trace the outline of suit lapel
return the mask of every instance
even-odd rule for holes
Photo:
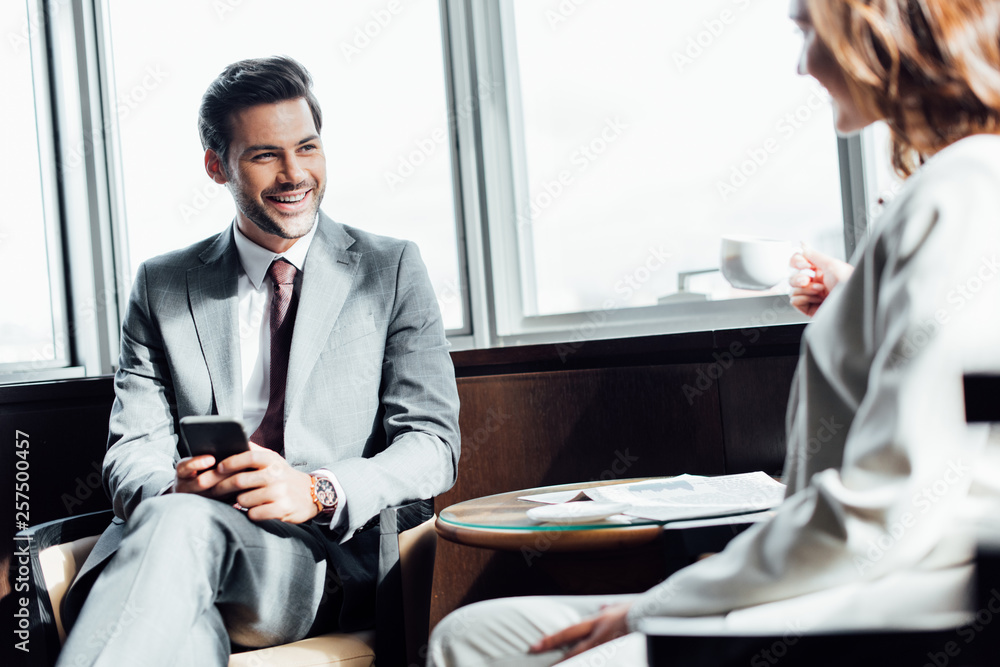
[[[242,419],[243,404],[238,321],[238,297],[237,282],[240,271],[239,260],[232,236],[232,231],[230,227],[198,257],[205,263],[187,270],[187,281],[189,301],[199,340],[211,380],[213,394],[218,414]]]
[[[347,250],[355,240],[341,227],[321,213],[317,231],[309,250],[304,264],[303,279],[292,339],[287,379],[285,408],[287,417],[290,405],[305,383],[327,341],[351,290],[360,263],[361,253]]]

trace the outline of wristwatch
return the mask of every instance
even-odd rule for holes
[[[312,499],[316,506],[319,514],[327,516],[332,516],[336,511],[339,499],[334,484],[328,477],[320,475],[311,475],[312,484],[311,489]]]

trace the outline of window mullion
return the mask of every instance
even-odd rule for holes
[[[48,31],[56,133],[59,139],[56,153],[59,171],[63,247],[65,256],[68,315],[67,338],[74,362],[85,367],[88,375],[107,373],[112,370],[112,350],[117,347],[118,312],[115,273],[108,210],[103,126],[92,8],[88,1],[75,0],[55,12],[49,12]]]
[[[851,259],[857,248],[862,245],[867,237],[869,221],[868,188],[862,139],[861,134],[846,138],[838,138],[838,150],[840,161],[844,219],[845,258]]]
[[[504,37],[501,22],[501,0],[492,0],[481,3],[471,3],[475,55],[480,83],[488,80],[497,92],[480,109],[484,193],[486,200],[486,232],[489,240],[491,275],[495,307],[497,336],[509,335],[520,328],[525,312],[525,286],[520,268],[519,242],[516,223],[516,174],[523,173],[514,163],[509,113],[508,95],[511,91],[505,68]]]
[[[69,366],[72,347],[69,340],[68,309],[63,246],[60,233],[61,225],[58,185],[58,170],[54,159],[56,148],[52,130],[55,126],[51,82],[47,56],[49,51],[47,25],[49,20],[47,14],[49,5],[43,0],[28,3],[28,23],[36,28],[31,31],[31,48],[32,74],[40,165],[40,175],[43,203],[47,256],[47,270],[50,288],[54,358],[51,366]],[[39,370],[51,367],[49,362],[34,361],[30,370]]]
[[[483,92],[478,83],[478,69],[472,35],[472,8],[467,0],[440,0],[448,70],[449,111],[454,122],[450,124],[453,139],[453,162],[455,166],[455,193],[459,204],[456,208],[459,225],[460,255],[465,261],[462,274],[465,279],[466,309],[470,336],[448,336],[455,349],[492,347],[495,336],[494,304],[488,233],[486,227],[485,192],[480,115],[483,105],[488,104],[495,90],[491,85]]]

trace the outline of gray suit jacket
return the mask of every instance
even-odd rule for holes
[[[337,476],[346,496],[345,530],[338,536],[326,530],[331,561],[344,581],[346,625],[355,626],[346,611],[371,601],[355,599],[373,586],[378,542],[360,534],[363,526],[383,508],[410,500],[433,497],[454,484],[459,456],[458,395],[437,299],[415,245],[336,224],[322,213],[306,259],[290,354],[285,404],[285,458],[295,468],[306,472],[325,466]],[[222,234],[145,262],[138,271],[122,328],[122,344],[104,473],[105,486],[113,502],[115,518],[81,571],[79,589],[88,589],[100,565],[115,552],[127,520],[142,500],[159,495],[172,482],[177,459],[177,423],[183,416],[217,414],[242,419],[242,390],[236,284],[241,269],[230,226]],[[82,603],[84,591],[67,599],[67,615],[72,619]]]

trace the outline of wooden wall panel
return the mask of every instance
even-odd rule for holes
[[[767,358],[739,359],[721,375],[718,381],[725,443],[726,473],[734,473],[761,470],[775,474],[781,473],[785,456],[785,415],[791,384],[798,358],[793,355]]]
[[[110,508],[110,502],[103,489],[100,471],[108,435],[108,423],[114,395],[112,378],[95,378],[57,382],[0,386],[0,485],[11,504],[0,535],[4,539],[0,551],[0,612],[7,613],[11,600],[3,597],[10,590],[7,565],[13,552],[14,534],[17,529],[13,508],[18,470],[27,474],[29,523],[35,525],[59,518]],[[28,435],[27,455],[19,457],[16,436],[19,431]]]

